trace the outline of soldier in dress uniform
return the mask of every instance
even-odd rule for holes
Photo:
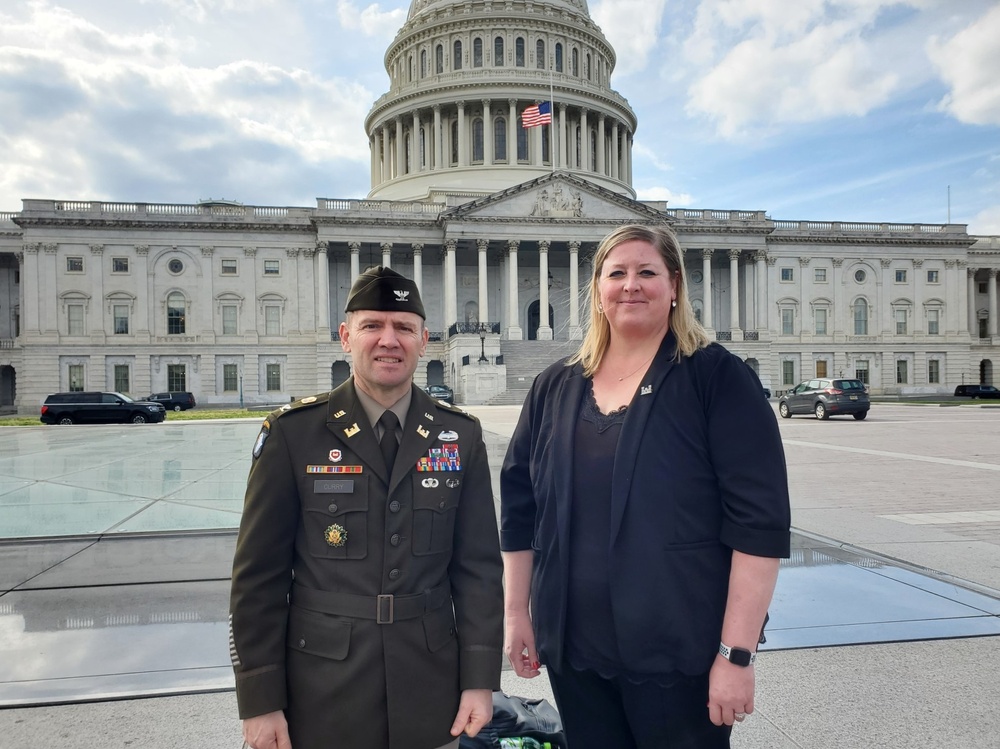
[[[499,689],[503,619],[502,569],[491,480],[480,422],[461,410],[428,397],[411,379],[428,340],[424,310],[416,284],[390,269],[377,266],[362,273],[351,289],[340,330],[343,349],[352,354],[353,378],[329,393],[305,398],[268,415],[255,442],[233,569],[230,616],[230,645],[245,742],[254,749],[433,749],[457,746],[462,731],[473,736],[492,716],[492,690]]]

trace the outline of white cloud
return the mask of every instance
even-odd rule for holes
[[[617,63],[615,72],[620,75],[625,75],[646,69],[651,52],[658,46],[660,28],[667,0],[604,0],[591,7],[591,16],[600,27],[617,54]]]
[[[638,200],[657,201],[667,201],[669,207],[683,207],[693,205],[694,201],[693,197],[687,193],[677,193],[667,187],[655,185],[646,187],[636,187]]]
[[[987,208],[977,213],[969,223],[969,230],[970,234],[995,236],[1000,236],[1000,204]]]
[[[927,46],[927,53],[936,66],[942,79],[950,86],[950,91],[940,102],[940,108],[964,123],[979,125],[1000,125],[1000,52],[1000,6],[996,6],[950,39],[931,38]]]
[[[355,5],[347,0],[339,0],[337,7],[337,16],[345,29],[362,31],[366,36],[379,37],[386,36],[390,38],[396,33],[406,20],[406,11],[400,8],[385,11],[377,4],[372,4],[360,9]]]

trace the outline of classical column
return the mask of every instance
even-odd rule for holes
[[[946,307],[944,311],[944,320],[939,320],[940,333],[951,335],[955,334],[957,330],[958,319],[961,315],[959,311],[959,299],[962,286],[960,277],[956,270],[959,262],[953,259],[945,259],[945,271]]]
[[[458,115],[458,122],[457,126],[458,132],[458,166],[467,166],[469,163],[469,159],[467,139],[467,129],[464,105],[464,101],[457,101]]]
[[[395,164],[394,177],[402,177],[405,173],[406,168],[403,129],[401,116],[397,116],[394,120],[395,128]]]
[[[712,289],[712,257],[715,251],[711,249],[702,249],[703,277],[703,318],[702,323],[705,328],[710,330],[713,329],[713,316],[712,312],[713,308]]]
[[[988,318],[988,334],[990,338],[996,337],[998,332],[997,319],[998,315],[997,268],[988,268],[988,281],[987,286],[989,303]]]
[[[926,273],[922,271],[923,259],[913,259],[913,263],[915,279],[914,288],[914,298],[913,303],[914,321],[912,333],[918,335],[924,333],[923,306],[923,302],[926,280]]]
[[[416,173],[424,169],[421,158],[422,151],[420,141],[420,124],[419,111],[415,109],[412,116],[411,150],[410,157],[410,173]]]
[[[135,331],[141,342],[150,342],[150,303],[143,303],[141,296],[136,303],[136,310]],[[137,279],[148,278],[148,255],[149,249],[148,245],[134,245],[136,256],[136,266],[135,271]],[[148,299],[152,299],[152,295],[149,295]]]
[[[568,243],[569,253],[569,340],[582,340],[582,330],[579,317],[580,304],[579,293],[579,270],[578,266],[580,242],[573,240]]]
[[[422,274],[422,252],[424,247],[424,243],[412,243],[411,247],[413,254],[413,280],[419,292],[423,297]]]
[[[567,134],[567,105],[561,102],[559,105],[559,163],[558,168],[565,169],[568,163],[568,156],[567,145],[568,141]]]
[[[580,168],[585,171],[592,171],[592,166],[590,160],[590,139],[588,129],[588,110],[585,108],[581,108],[580,121],[580,138],[581,160]]]
[[[495,158],[494,149],[493,126],[493,122],[490,110],[491,99],[483,99],[483,134],[484,141],[483,145],[484,165],[493,165]]]
[[[634,137],[634,133],[628,132],[625,141],[625,151],[623,156],[626,166],[626,182],[631,185],[633,180],[632,177],[632,149]]]
[[[539,240],[539,325],[536,335],[537,340],[553,340],[553,333],[549,318],[549,297],[548,280],[549,276],[548,263],[548,252],[550,245],[550,240]]]
[[[517,99],[509,99],[509,125],[507,129],[507,148],[508,158],[507,163],[510,165],[516,165],[518,161],[517,142],[517,131],[520,126],[518,122],[516,109],[517,103]]]
[[[21,305],[22,313],[22,334],[31,333],[35,334],[39,333],[39,310],[38,306],[41,298],[38,285],[39,275],[38,251],[41,246],[37,243],[25,243],[23,247],[24,253],[24,259],[21,278],[21,284],[24,303]],[[145,279],[145,274],[137,277]]]
[[[391,267],[391,256],[393,244],[392,242],[381,242],[382,260],[382,266],[387,268]]]
[[[729,249],[728,254],[730,265],[730,320],[729,325],[730,331],[740,331],[740,326],[739,313],[740,309],[739,278],[739,264],[740,250],[736,249]]]
[[[433,136],[434,162],[432,166],[433,169],[439,169],[443,168],[443,152],[442,147],[443,143],[442,130],[441,106],[437,104],[433,106],[434,123],[433,128]]]
[[[762,250],[755,253],[757,292],[756,318],[755,327],[759,333],[769,329],[767,317],[767,283],[766,264],[767,252]]]
[[[490,320],[488,302],[487,253],[489,240],[481,238],[477,240],[478,258],[478,320],[481,324]]]
[[[519,324],[518,274],[518,260],[517,255],[519,243],[517,240],[508,240],[507,245],[508,269],[508,293],[509,297],[508,312],[509,317],[507,334],[508,340],[522,340],[522,331]]]
[[[606,156],[605,152],[606,148],[605,139],[605,117],[599,114],[598,119],[597,150],[597,158],[596,171],[606,177]]]
[[[448,239],[445,244],[445,286],[444,290],[445,312],[444,326],[446,331],[458,320],[457,311],[457,292],[456,259],[457,239]]]
[[[834,334],[841,331],[847,336],[853,335],[853,310],[848,307],[844,297],[843,274],[842,270],[843,258],[835,257],[831,259],[833,268],[833,277],[832,281],[834,290],[833,311],[834,318],[830,332]],[[768,257],[769,264],[775,262],[776,258]],[[777,326],[780,331],[780,317],[777,321]]]
[[[370,148],[370,176],[372,187],[377,186],[381,181],[380,143],[379,129],[375,129],[372,134],[369,140]]]
[[[382,149],[381,156],[381,182],[384,183],[388,181],[392,178],[391,137],[388,122],[382,125],[381,132]]]
[[[975,276],[978,269],[970,267],[966,269],[967,277],[967,317],[968,329],[970,336],[974,339],[978,337],[978,322],[976,314],[976,287]]]
[[[317,307],[319,314],[318,334],[328,339],[330,335],[330,272],[328,258],[328,243],[324,241],[316,242],[316,271],[318,282],[318,302]]]
[[[619,124],[617,121],[613,123],[612,130],[611,159],[611,177],[615,179],[620,179],[619,144]]]
[[[355,282],[360,274],[360,254],[361,242],[356,241],[352,241],[348,243],[350,255],[350,274],[351,286]]]
[[[966,284],[962,284],[962,278],[966,271],[967,262],[963,260],[958,260],[956,270],[956,279],[955,283],[958,288],[958,301],[954,313],[956,317],[956,333],[961,334],[967,334],[968,330],[967,321],[967,312],[968,307],[967,294],[968,289]]]
[[[538,126],[531,129],[529,136],[531,145],[529,147],[529,161],[536,166],[543,166],[543,133],[545,126]]]

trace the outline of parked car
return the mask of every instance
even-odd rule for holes
[[[973,399],[979,398],[988,399],[1000,399],[1000,390],[994,386],[990,385],[974,384],[976,385],[960,385],[955,388],[954,395],[969,397]]]
[[[763,392],[764,396],[766,399],[770,399],[772,395],[772,393],[770,389],[766,387],[763,387]]]
[[[173,391],[169,392],[154,393],[147,398],[148,401],[157,402],[162,404],[166,410],[181,411],[196,407],[196,400],[194,396],[191,392],[183,392]]]
[[[870,400],[869,395],[862,381],[857,379],[819,378],[800,383],[780,397],[778,409],[782,418],[790,418],[794,414],[814,414],[817,419],[827,419],[831,416],[851,414],[857,420],[865,419],[870,408]]]
[[[454,403],[453,391],[451,387],[440,384],[433,384],[423,388],[431,397],[447,403]]]
[[[165,409],[161,404],[147,401],[137,401],[119,392],[65,392],[48,395],[41,409],[40,420],[45,424],[132,423],[138,424],[163,422],[165,418]]]

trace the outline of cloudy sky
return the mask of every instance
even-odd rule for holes
[[[775,219],[942,223],[966,223],[973,234],[1000,234],[1000,2],[992,0],[590,0],[591,13],[618,52],[612,83],[639,115],[633,180],[640,198],[667,200],[672,207],[765,210]],[[221,0],[6,0],[0,4],[0,211],[19,211],[23,198],[191,203],[211,196],[260,205],[315,205],[316,197],[362,198],[370,188],[368,148],[362,121],[374,100],[389,89],[382,54],[407,15],[408,0]]]

